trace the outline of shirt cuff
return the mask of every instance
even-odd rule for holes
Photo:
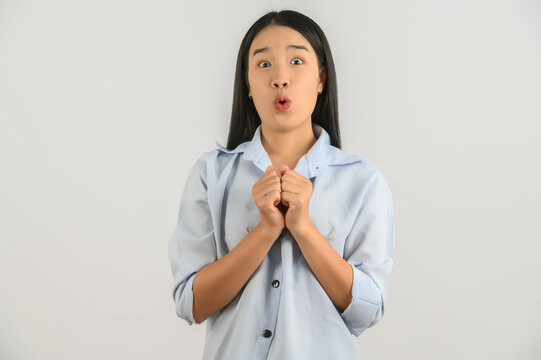
[[[177,313],[179,317],[187,321],[189,325],[196,324],[201,324],[196,322],[193,316],[193,282],[198,272],[192,274],[186,282],[184,288],[181,292],[180,296],[181,296],[180,300],[178,303]]]
[[[354,265],[349,263],[353,270],[352,300],[348,307],[340,314],[352,335],[358,336],[371,325],[376,315],[382,304],[381,292],[372,279],[366,274],[360,270]]]

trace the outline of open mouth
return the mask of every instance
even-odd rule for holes
[[[280,111],[284,111],[288,110],[291,104],[291,100],[286,97],[280,97],[275,99],[275,108]]]

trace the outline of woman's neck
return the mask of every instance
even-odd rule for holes
[[[317,140],[314,135],[311,122],[305,122],[304,124],[295,129],[287,131],[276,131],[262,124],[261,129],[261,141],[264,148],[269,156],[274,167],[279,169],[284,164],[293,169],[298,161],[304,154],[308,152]]]

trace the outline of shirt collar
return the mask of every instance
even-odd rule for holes
[[[330,144],[330,136],[322,126],[312,123],[312,129],[317,140],[307,153],[300,158],[294,170],[307,178],[311,178],[316,177],[321,174],[331,165],[335,165],[346,164],[362,160],[358,156],[346,153]],[[261,123],[255,131],[251,141],[247,141],[239,145],[234,150],[229,150],[225,148],[216,141],[218,149],[227,153],[243,153],[242,157],[246,160],[251,161],[260,169],[264,172],[269,165],[273,165],[261,142]]]

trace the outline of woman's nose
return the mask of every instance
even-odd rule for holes
[[[289,86],[289,81],[275,81],[274,83],[273,81],[273,86],[277,88]]]
[[[289,86],[289,78],[287,73],[283,67],[278,68],[280,69],[275,69],[277,70],[274,77],[273,77],[271,86],[277,88],[279,88]]]

